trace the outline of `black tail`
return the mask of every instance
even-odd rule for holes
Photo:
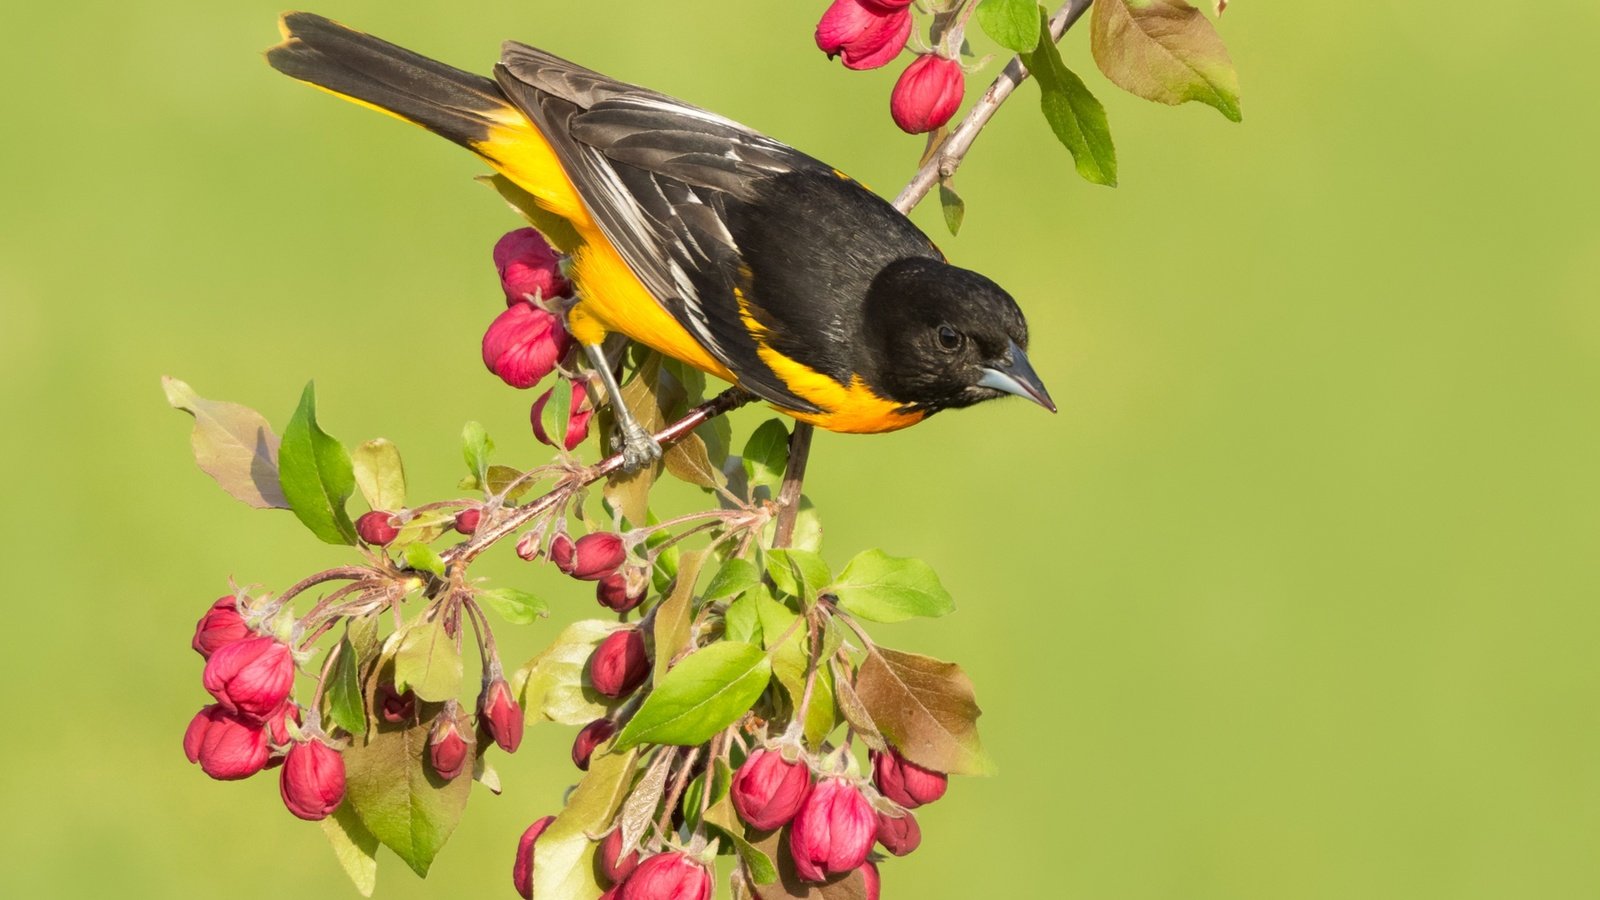
[[[269,64],[284,74],[419,125],[472,150],[486,139],[490,126],[517,115],[494,80],[451,67],[314,14],[292,11],[280,19],[284,42],[266,51]]]

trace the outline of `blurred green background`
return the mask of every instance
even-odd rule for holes
[[[951,415],[890,437],[820,437],[810,480],[836,564],[868,545],[932,560],[962,604],[954,619],[876,629],[883,642],[962,661],[977,685],[998,778],[962,781],[923,817],[924,849],[883,867],[887,897],[1155,898],[1562,898],[1600,895],[1600,632],[1599,221],[1593,57],[1600,10],[1572,0],[1501,12],[1437,4],[1241,3],[1221,23],[1246,89],[1242,127],[1196,105],[1170,110],[1116,92],[1092,69],[1084,33],[1068,37],[1066,57],[1109,106],[1124,186],[1112,191],[1082,183],[1038,116],[1030,85],[981,138],[957,182],[970,206],[962,237],[942,236],[934,204],[917,215],[954,258],[1007,284],[1031,315],[1037,366],[1064,409],[1054,418],[1017,400]],[[310,538],[288,514],[249,511],[216,489],[189,461],[187,418],[166,408],[157,381],[165,372],[286,421],[305,379],[317,379],[324,424],[349,444],[384,434],[402,446],[416,494],[441,497],[458,479],[460,423],[484,420],[509,456],[534,457],[523,396],[500,387],[476,360],[481,329],[501,307],[488,248],[516,220],[472,177],[482,167],[447,143],[292,84],[261,63],[279,6],[244,3],[23,4],[7,10],[0,171],[0,398],[10,616],[0,657],[14,704],[0,772],[0,891],[11,897],[355,897],[317,829],[284,813],[272,778],[216,785],[184,762],[178,739],[203,695],[189,629],[231,576],[275,588],[346,557]],[[826,63],[809,36],[824,3],[390,3],[334,0],[317,10],[454,63],[486,72],[502,39],[514,36],[703,104],[794,143],[893,194],[922,149],[885,115],[894,69],[860,75]],[[523,825],[557,806],[570,776],[567,730],[543,727],[502,767],[507,795],[480,794],[426,883],[385,856],[378,897],[509,897],[510,852]],[[554,597],[557,618],[504,637],[508,658],[524,658],[592,605],[585,592],[505,557],[490,566]]]

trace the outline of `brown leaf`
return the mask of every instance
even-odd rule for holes
[[[665,449],[664,460],[666,470],[678,479],[702,488],[714,489],[726,480],[721,472],[712,465],[706,445],[698,433],[691,433]]]
[[[959,666],[925,656],[881,648],[872,649],[858,671],[854,691],[883,736],[913,762],[935,771],[966,775],[991,774],[993,766],[982,749],[975,720],[981,715],[971,682]]]
[[[242,405],[199,397],[188,384],[170,377],[162,377],[163,388],[171,405],[192,415],[196,419],[190,442],[197,464],[233,497],[255,508],[290,508],[280,486],[277,461],[280,438],[260,413]]]
[[[857,696],[846,669],[836,661],[833,664],[834,674],[834,686],[838,709],[859,737],[872,749],[881,751],[888,747],[870,714]]]
[[[804,881],[795,870],[789,846],[788,829],[784,828],[768,834],[754,845],[776,864],[779,877],[776,883],[759,886],[758,892],[763,900],[783,900],[788,897],[797,900],[867,900],[865,879],[858,870],[822,884],[815,884]]]
[[[1184,0],[1143,0],[1135,6],[1128,0],[1102,0],[1092,5],[1091,48],[1096,62],[1111,82],[1140,97],[1172,106],[1194,100],[1214,107],[1233,122],[1241,119],[1238,76],[1225,46],[1211,21]]]
[[[693,551],[682,554],[676,581],[671,592],[656,611],[653,630],[654,652],[654,677],[657,684],[666,675],[673,658],[687,647],[690,639],[690,627],[693,616],[693,593],[705,555],[704,551]]]

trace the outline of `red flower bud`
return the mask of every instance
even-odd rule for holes
[[[344,797],[346,785],[344,760],[339,752],[321,741],[314,739],[295,743],[289,750],[280,777],[280,793],[285,805],[292,814],[304,820],[313,821],[324,819],[338,808]]]
[[[562,445],[568,451],[573,450],[587,438],[594,410],[587,405],[588,395],[581,383],[573,383],[570,388],[572,395],[568,423]],[[539,442],[551,446],[556,445],[546,433],[543,422],[543,414],[554,390],[564,389],[559,384],[541,394],[531,406],[530,419],[534,435]]]
[[[580,730],[575,739],[571,752],[572,760],[578,769],[586,772],[589,768],[590,760],[595,749],[614,735],[617,729],[616,723],[610,719],[602,718],[593,721]]]
[[[455,531],[464,535],[473,535],[476,531],[482,518],[482,510],[478,506],[460,511],[455,518],[453,526]]]
[[[545,298],[563,297],[571,294],[571,285],[561,273],[561,257],[535,228],[524,228],[506,233],[497,242],[493,251],[494,263],[499,274],[508,305],[524,300],[530,294]]]
[[[509,684],[502,678],[496,678],[484,691],[479,700],[479,719],[489,735],[503,751],[510,753],[515,752],[523,736],[524,726],[524,712],[513,697]]]
[[[379,709],[380,717],[387,723],[395,724],[409,721],[415,713],[416,699],[414,692],[409,689],[403,693],[398,693],[394,684],[389,682],[383,682],[378,685],[375,698]]]
[[[546,377],[566,354],[571,344],[570,336],[556,316],[525,302],[519,302],[508,308],[491,323],[482,340],[482,359],[487,368],[512,387],[529,388]]]
[[[920,845],[921,837],[920,828],[914,816],[909,812],[897,818],[879,811],[876,839],[890,854],[903,857],[915,850]]]
[[[623,884],[619,896],[622,900],[711,900],[714,882],[711,872],[701,863],[680,852],[670,852],[656,855],[644,860]]]
[[[846,779],[835,777],[824,780],[815,787],[794,818],[790,827],[790,852],[798,874],[807,881],[820,882],[856,869],[865,863],[877,831],[877,813],[857,788]]]
[[[231,595],[218,598],[197,623],[192,641],[192,648],[206,659],[216,651],[227,644],[252,636],[252,632],[245,623],[237,608],[237,598]]]
[[[907,4],[896,4],[879,0],[834,0],[817,25],[815,36],[817,46],[831,58],[842,54],[845,67],[860,70],[881,67],[894,59],[904,47],[912,29],[912,18]]]
[[[625,856],[621,855],[622,845],[622,830],[618,828],[610,832],[603,840],[597,853],[597,858],[601,873],[605,879],[615,885],[621,885],[639,864],[639,851],[636,849]]]
[[[393,542],[400,530],[389,521],[393,514],[387,511],[375,510],[361,515],[355,523],[357,534],[363,542],[371,546],[383,547]]]
[[[637,607],[647,595],[649,586],[649,572],[641,567],[631,567],[625,570],[614,572],[603,577],[597,583],[596,597],[600,605],[619,613],[626,613]]]
[[[948,779],[946,775],[921,767],[907,760],[896,750],[892,749],[886,753],[874,752],[872,756],[875,783],[879,791],[891,800],[903,807],[913,809],[935,801],[944,795],[947,788]]]
[[[591,683],[597,692],[612,699],[620,698],[630,693],[642,684],[649,673],[650,662],[646,654],[643,636],[637,628],[627,628],[608,635],[597,647],[590,657],[588,666]]]
[[[792,820],[812,790],[810,766],[803,761],[787,762],[779,752],[758,750],[747,759],[735,775],[731,787],[731,800],[740,817],[757,831],[770,831],[781,827]]]
[[[461,732],[460,722],[453,709],[454,701],[449,705],[453,708],[441,714],[430,731],[429,742],[429,761],[436,774],[445,781],[453,780],[465,771],[469,760],[470,746]]]
[[[537,839],[548,826],[554,822],[555,816],[546,816],[531,824],[520,838],[515,858],[513,872],[513,881],[516,891],[525,900],[532,900],[532,881],[534,861],[534,846]]]
[[[284,703],[291,691],[295,672],[294,661],[289,647],[273,638],[262,636],[237,641],[218,649],[207,662],[203,675],[203,685],[227,710],[262,720]]]
[[[538,558],[542,553],[541,535],[537,532],[528,532],[520,537],[515,546],[516,555],[525,561],[532,561]]]
[[[191,722],[184,736],[184,752],[191,762],[197,762],[207,775],[217,780],[235,780],[249,777],[265,768],[269,759],[268,737],[264,728],[229,712],[218,703],[202,709]]]
[[[861,871],[865,888],[865,900],[879,900],[880,894],[880,876],[876,863],[868,862],[862,867]]]
[[[620,535],[607,532],[598,532],[582,536],[574,543],[568,561],[564,566],[557,554],[556,544],[552,544],[552,558],[563,572],[577,579],[595,581],[617,570],[626,559],[626,551]]]
[[[551,561],[564,573],[570,574],[574,564],[575,550],[575,542],[567,533],[559,533],[550,541],[549,552]]]
[[[900,129],[913,134],[930,132],[946,124],[960,107],[963,98],[965,74],[957,61],[933,54],[924,54],[916,59],[900,76],[891,94],[891,115]]]

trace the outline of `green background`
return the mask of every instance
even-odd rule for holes
[[[1243,126],[1196,105],[1167,110],[1115,91],[1092,69],[1085,34],[1070,35],[1065,56],[1109,106],[1124,185],[1111,191],[1079,181],[1025,88],[979,141],[957,181],[970,209],[961,238],[938,237],[950,255],[1008,285],[1030,314],[1036,363],[1063,409],[1055,418],[1017,400],[950,415],[888,437],[821,436],[810,479],[836,565],[868,545],[932,560],[960,601],[955,618],[876,629],[884,643],[960,660],[976,682],[998,778],[962,781],[923,815],[924,849],[883,867],[887,897],[1262,898],[1577,898],[1600,894],[1600,674],[1596,656],[1600,336],[1593,4],[1555,1],[1530,10],[1431,4],[1237,3],[1221,23],[1244,81]],[[188,459],[188,419],[166,408],[157,378],[177,374],[205,395],[255,405],[282,427],[307,377],[317,378],[324,426],[350,444],[386,434],[406,452],[415,497],[446,496],[460,472],[456,435],[466,418],[485,421],[509,458],[537,459],[525,422],[527,401],[482,371],[476,342],[500,304],[488,248],[516,220],[472,177],[481,166],[448,144],[290,83],[261,64],[278,6],[246,3],[23,4],[6,12],[0,157],[0,404],[8,622],[0,649],[11,706],[0,771],[0,891],[11,897],[354,897],[317,829],[284,813],[272,778],[214,785],[182,760],[179,735],[204,696],[188,633],[229,577],[274,588],[347,557],[311,539],[288,514],[250,511],[219,492]],[[810,42],[823,3],[386,3],[333,0],[320,11],[470,69],[488,70],[504,37],[520,38],[721,111],[799,146],[892,194],[922,147],[889,123],[886,97],[897,68],[862,75],[828,64]],[[385,856],[378,897],[506,897],[515,836],[569,784],[568,730],[544,726],[502,766],[506,796],[480,793],[426,883]],[[523,659],[592,605],[584,590],[503,557],[489,568],[552,597],[556,618],[502,637],[508,658]],[[933,204],[917,219],[938,235]]]

